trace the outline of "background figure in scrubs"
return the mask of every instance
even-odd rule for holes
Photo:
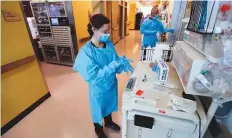
[[[165,33],[166,32],[172,32],[173,34],[174,30],[172,29],[165,29],[160,20],[159,22],[158,16],[159,12],[158,7],[153,7],[151,11],[151,16],[148,18],[147,18],[142,22],[140,30],[141,34],[143,34],[142,46],[143,50],[150,46],[151,48],[155,47],[158,40],[157,36],[157,32]],[[143,56],[143,60],[146,60],[144,59],[146,56],[146,50],[144,50]]]
[[[109,23],[110,23],[109,19],[102,14],[96,14],[91,17],[88,26],[88,30],[90,37],[91,35],[91,40],[86,43],[80,50],[78,54],[73,67],[74,71],[79,72],[83,79],[88,82],[89,90],[89,98],[91,114],[94,123],[96,135],[100,138],[106,138],[103,128],[102,119],[104,118],[105,123],[105,127],[111,128],[116,131],[120,131],[120,126],[113,122],[111,115],[111,113],[118,110],[118,99],[117,88],[118,90],[117,82],[116,73],[121,73],[122,71],[129,72],[129,71],[133,72],[133,68],[130,64],[130,60],[126,59],[125,55],[124,57],[119,57],[116,52],[113,44],[110,40],[110,27]]]

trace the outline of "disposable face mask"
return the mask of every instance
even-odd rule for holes
[[[97,39],[101,42],[107,42],[108,38],[109,40],[110,34],[109,33],[105,34],[101,33],[98,29],[96,29],[100,34],[100,35]],[[91,22],[89,23],[95,28],[92,24]]]
[[[109,40],[110,34],[109,33],[105,34],[102,34],[99,30],[97,31],[101,34],[99,38],[98,36],[98,40],[101,42],[107,42],[108,38]]]

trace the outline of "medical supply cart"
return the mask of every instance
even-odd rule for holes
[[[151,61],[139,61],[134,72],[131,76],[127,86],[123,94],[122,107],[122,138],[147,138],[151,137],[168,138],[202,138],[208,127],[217,109],[217,107],[224,103],[232,100],[232,93],[228,92],[221,95],[214,96],[209,93],[197,93],[191,86],[192,82],[200,72],[202,67],[206,61],[206,56],[184,41],[178,41],[174,47],[174,55],[172,63],[168,63],[169,69],[168,82],[161,82],[158,80],[157,73],[153,71],[149,65]],[[198,96],[205,96],[212,97],[213,100],[207,112],[203,109],[202,102]],[[182,92],[193,95],[195,95],[195,101],[186,101],[182,98]],[[137,94],[142,91],[141,95]],[[179,109],[176,109],[176,104]],[[172,101],[178,101],[175,103]]]
[[[123,120],[122,125],[122,138],[147,138],[151,137],[168,138],[196,138],[199,134],[199,118],[194,109],[196,109],[201,119],[201,124],[202,128],[207,124],[207,120],[202,106],[200,102],[193,103],[188,105],[181,105],[188,110],[188,112],[178,111],[172,109],[170,104],[173,96],[181,97],[183,89],[173,65],[169,64],[169,73],[168,82],[158,84],[154,82],[158,82],[156,73],[152,71],[149,65],[150,61],[139,61],[135,70],[131,77],[134,81],[133,87],[129,89],[127,88],[123,94],[122,107]],[[143,90],[143,94],[140,96],[136,95],[137,90]]]
[[[168,80],[167,82],[162,82],[158,80],[157,72],[156,74],[149,65],[151,61],[143,61],[139,61],[134,72],[131,76],[123,94],[122,107],[122,113],[123,117],[122,122],[122,138],[148,138],[152,137],[163,138],[202,138],[206,131],[219,106],[229,101],[232,101],[232,59],[231,55],[232,47],[232,9],[231,11],[232,3],[230,2],[224,2],[214,1],[210,2],[200,1],[194,1],[193,7],[199,7],[197,9],[202,9],[201,5],[207,5],[212,12],[203,12],[193,11],[190,18],[191,22],[187,27],[188,31],[183,34],[184,40],[176,42],[173,49],[173,58],[171,63],[168,63],[169,67]],[[202,16],[207,17],[207,24],[203,27],[201,20],[195,20],[195,17],[200,17]],[[210,106],[205,108],[204,97],[208,97],[212,99]],[[192,25],[193,21],[197,26],[202,25],[200,28]],[[187,93],[189,100],[185,100]],[[207,34],[212,32],[214,34]]]

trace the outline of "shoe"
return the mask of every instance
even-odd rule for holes
[[[115,123],[112,121],[111,123],[105,124],[105,128],[106,127],[118,132],[120,131],[120,126]]]
[[[107,137],[104,132],[103,129],[103,128],[100,124],[96,123],[94,123],[95,128],[95,132],[98,137],[99,138],[107,138]]]
[[[98,137],[99,138],[107,138],[107,137],[102,129],[102,131],[99,131],[95,129],[95,132]]]
[[[120,131],[120,126],[118,125],[112,121],[112,117],[111,114],[109,115],[104,118],[105,122],[105,127],[106,127],[118,132]]]

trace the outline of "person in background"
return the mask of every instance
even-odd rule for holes
[[[146,14],[146,18],[145,16],[141,21],[140,25],[141,27],[142,23],[145,19],[150,17],[151,15],[149,13],[147,16]]]
[[[80,50],[76,58],[73,68],[74,71],[79,73],[84,80],[88,82],[89,90],[89,98],[91,114],[93,122],[95,127],[95,131],[98,137],[99,138],[107,138],[103,130],[103,125],[102,120],[104,117],[105,126],[112,129],[116,131],[120,131],[120,126],[113,122],[111,114],[118,110],[118,95],[117,90],[118,90],[116,74],[122,73],[123,71],[128,72],[133,72],[133,68],[130,64],[131,61],[124,56],[123,57],[119,57],[114,48],[113,44],[110,40],[110,20],[102,14],[96,14],[91,17],[88,26],[88,30],[90,37],[91,35],[91,40],[86,43]]]
[[[159,5],[160,18],[161,16],[160,20],[165,28],[167,27],[168,21],[168,16],[167,7],[165,3],[163,3]],[[166,33],[159,33],[160,37],[160,41],[163,42],[167,41],[166,40]]]
[[[173,32],[175,31],[172,29],[165,29],[162,23],[158,20],[159,11],[157,6],[156,6],[152,8],[150,17],[145,19],[142,23],[141,27],[140,28],[140,33],[144,35],[142,41],[142,48],[145,49],[148,47],[152,47],[151,48],[155,47],[158,40],[157,36],[157,32],[163,33],[168,32],[174,33]],[[146,54],[146,50],[144,50],[143,56],[143,60],[145,60]]]
[[[142,23],[145,18],[144,17],[143,12],[142,15],[140,23],[140,27]]]

